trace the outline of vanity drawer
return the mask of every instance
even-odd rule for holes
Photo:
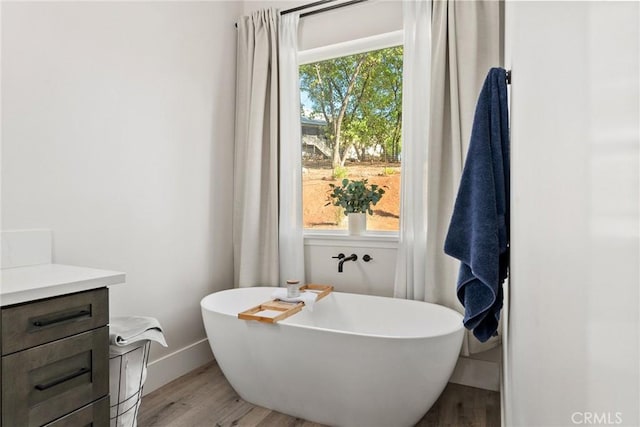
[[[108,288],[99,289],[12,306],[2,309],[2,356],[15,352],[103,326],[108,323]]]
[[[107,396],[109,389],[109,378],[108,355],[109,349],[108,326],[104,327],[2,357],[2,426],[40,426],[57,419],[102,397]]]
[[[103,427],[109,427],[109,397],[105,397],[99,400],[57,420],[45,425],[44,427],[76,427],[80,426]]]

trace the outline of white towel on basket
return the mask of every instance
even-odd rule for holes
[[[167,344],[162,329],[158,320],[152,317],[136,316],[120,316],[118,317],[111,317],[109,326],[110,336],[110,344],[120,347],[127,346],[133,343],[145,340],[149,340],[157,342],[167,348]]]

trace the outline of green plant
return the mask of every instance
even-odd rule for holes
[[[333,169],[332,175],[333,179],[345,179],[348,174],[347,167],[337,166]]]
[[[356,180],[343,179],[340,185],[329,184],[331,191],[328,197],[330,202],[325,206],[332,205],[342,207],[346,216],[350,213],[365,213],[374,214],[370,205],[376,205],[384,195],[385,191],[377,185],[374,184],[368,185],[368,179]]]

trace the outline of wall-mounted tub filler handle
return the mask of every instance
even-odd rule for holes
[[[362,259],[363,259],[364,262],[368,262],[374,259],[370,256],[371,255],[365,254]]]
[[[331,258],[335,259],[339,259],[340,260],[344,258],[345,256],[345,254],[343,253],[339,253],[338,256],[334,256]]]

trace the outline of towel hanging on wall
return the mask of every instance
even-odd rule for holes
[[[507,72],[500,68],[492,68],[487,76],[477,102],[468,152],[444,248],[445,253],[461,261],[457,283],[457,296],[465,309],[464,326],[473,331],[474,336],[483,342],[496,335],[503,301],[502,284],[507,276],[509,257],[509,136],[507,98]]]

